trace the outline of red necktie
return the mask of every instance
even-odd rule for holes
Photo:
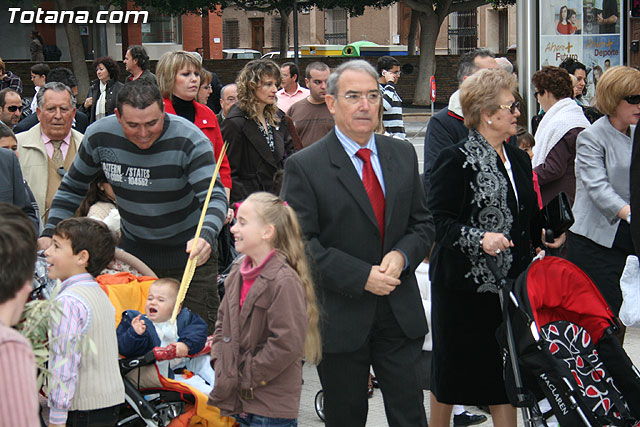
[[[356,154],[364,163],[362,173],[362,177],[363,183],[373,209],[378,225],[382,243],[384,240],[385,206],[385,198],[380,184],[371,164],[371,150],[364,148],[359,150]]]

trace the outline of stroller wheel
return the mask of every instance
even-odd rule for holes
[[[315,410],[319,418],[323,421],[325,420],[324,413],[324,401],[323,390],[319,390],[315,397]]]

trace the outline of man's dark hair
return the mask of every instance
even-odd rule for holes
[[[116,105],[119,112],[122,113],[122,108],[125,103],[137,109],[145,109],[155,102],[158,103],[160,110],[164,112],[164,105],[160,91],[158,86],[138,79],[127,83],[117,94]]]
[[[495,56],[491,50],[482,48],[479,48],[472,51],[466,53],[462,55],[459,62],[458,69],[457,73],[458,83],[461,84],[465,76],[469,76],[475,73],[478,69],[475,63],[475,59],[478,57],[490,57],[495,58]]]
[[[93,68],[95,69],[98,65],[103,64],[109,74],[111,80],[117,81],[119,76],[120,69],[116,62],[110,57],[106,56],[107,57],[102,57],[97,59],[93,61]]]
[[[45,77],[48,75],[50,71],[50,67],[46,64],[42,63],[40,63],[33,65],[30,69],[31,73],[38,75],[44,75]]]
[[[17,207],[8,203],[0,202],[0,304],[14,298],[16,294],[33,275],[35,266],[37,247],[37,238],[33,224],[23,212]]]
[[[0,90],[0,107],[4,108],[4,107],[6,103],[6,95],[9,93],[14,93],[20,96],[20,94],[16,91],[14,89],[8,88],[4,88],[6,89]]]
[[[571,57],[567,57],[560,63],[559,67],[565,69],[569,74],[574,75],[576,70],[581,69],[585,71],[585,74],[587,71],[586,66],[580,62]]]
[[[127,50],[131,55],[132,59],[136,60],[139,67],[143,70],[147,70],[150,64],[149,61],[149,57],[144,47],[140,45],[131,45]]]
[[[58,67],[50,71],[47,77],[47,83],[54,82],[59,82],[63,83],[70,88],[78,86],[78,82],[75,76],[71,70],[67,68],[62,67]]]
[[[113,260],[115,253],[115,241],[113,236],[105,224],[99,221],[86,217],[76,217],[66,219],[57,224],[54,231],[54,236],[58,236],[70,240],[74,256],[84,250],[88,251],[89,259],[86,269],[94,277],[98,276],[105,267]]]
[[[6,137],[9,137],[13,139],[17,142],[17,139],[14,132],[13,131],[9,126],[4,126],[0,125],[0,139],[2,139]]]
[[[610,59],[605,59],[604,63],[606,64],[607,63],[611,64],[609,63],[611,63]]]
[[[285,67],[289,67],[289,73],[291,77],[296,76],[294,80],[297,82],[299,81],[299,70],[295,63],[291,62],[286,62],[282,64],[281,69]]]
[[[394,66],[401,66],[400,62],[395,58],[391,56],[383,56],[378,59],[376,67],[379,76],[382,76],[382,70],[390,71]]]
[[[323,72],[324,71],[330,70],[330,67],[326,64],[322,62],[318,61],[316,61],[309,64],[308,64],[305,70],[305,74],[307,79],[311,79],[311,71],[314,70]]]

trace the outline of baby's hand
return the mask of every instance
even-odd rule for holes
[[[138,315],[138,316],[133,319],[131,323],[134,330],[138,335],[141,335],[145,333],[146,329],[145,321],[141,318],[141,314]]]
[[[188,355],[189,349],[187,345],[185,343],[181,342],[176,342],[172,343],[176,348],[176,357],[185,357]]]

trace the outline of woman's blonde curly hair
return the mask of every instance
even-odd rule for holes
[[[265,78],[274,78],[277,86],[281,85],[281,78],[280,69],[276,63],[267,59],[257,59],[247,63],[240,73],[236,80],[237,90],[237,101],[236,105],[252,119],[257,120],[259,115],[258,100],[255,93],[262,83]],[[271,126],[276,126],[279,121],[277,116],[278,108],[275,102],[265,106],[263,113],[265,118]]]

